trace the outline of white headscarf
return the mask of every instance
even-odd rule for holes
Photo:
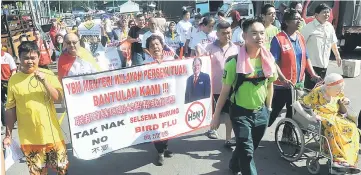
[[[343,77],[339,74],[335,73],[330,73],[332,74],[327,75],[324,80],[325,84],[325,86],[329,88],[330,87],[340,88],[343,87],[344,83]]]

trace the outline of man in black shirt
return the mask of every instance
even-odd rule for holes
[[[141,65],[142,65],[145,57],[144,58],[144,53],[142,47],[142,41],[143,35],[149,30],[146,30],[145,25],[145,16],[144,18],[143,14],[139,14],[136,16],[136,20],[137,26],[135,26],[131,27],[128,33],[128,39],[132,44],[131,48],[132,56],[132,66]]]

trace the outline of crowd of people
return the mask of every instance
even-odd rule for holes
[[[272,125],[286,104],[286,118],[292,118],[292,107],[291,86],[302,88],[313,89],[300,103],[315,110],[317,120],[321,120],[325,128],[324,133],[331,144],[331,150],[334,154],[334,164],[339,167],[354,168],[357,162],[358,136],[356,125],[344,119],[339,119],[339,107],[343,109],[348,100],[343,95],[344,82],[341,76],[333,74],[326,76],[331,49],[335,56],[338,64],[341,65],[341,58],[337,48],[337,40],[333,26],[328,21],[331,9],[324,3],[315,8],[315,19],[306,25],[300,15],[301,3],[291,3],[290,7],[278,18],[281,22],[280,28],[273,25],[277,16],[275,6],[268,4],[263,6],[261,18],[242,20],[238,11],[231,12],[233,23],[227,23],[223,13],[219,11],[217,21],[212,17],[204,17],[195,13],[193,22],[190,22],[190,12],[183,10],[182,19],[177,23],[173,21],[167,23],[159,11],[154,18],[140,12],[134,19],[125,17],[118,19],[107,16],[102,19],[102,27],[101,37],[80,37],[75,26],[70,30],[65,30],[57,21],[53,21],[53,25],[49,33],[51,40],[50,44],[41,39],[39,31],[34,30],[35,42],[22,37],[18,52],[20,63],[17,73],[13,58],[2,50],[2,82],[8,81],[7,89],[2,90],[2,95],[7,90],[7,101],[2,101],[5,105],[5,121],[6,129],[4,145],[11,145],[13,125],[17,121],[21,148],[25,155],[30,174],[46,174],[46,167],[53,167],[60,174],[66,174],[69,163],[62,131],[58,121],[54,103],[63,101],[63,91],[60,83],[63,77],[91,73],[130,66],[138,66],[155,62],[160,64],[164,61],[209,55],[212,63],[212,88],[214,103],[214,116],[210,127],[206,134],[211,139],[218,139],[217,129],[223,119],[226,126],[226,138],[224,147],[236,146],[228,167],[235,174],[256,175],[257,171],[254,160],[254,154],[267,128]],[[119,46],[119,65],[110,68],[102,66],[102,62],[109,58],[98,58],[96,49],[115,43],[124,43],[124,40],[130,44],[130,51],[124,51]],[[158,165],[163,165],[166,157],[172,157],[173,153],[168,148],[168,140],[153,143],[158,153],[156,160]],[[48,66],[53,61],[57,61],[58,75],[50,71]],[[315,82],[325,79],[325,85],[314,89]],[[201,61],[194,58],[193,66],[194,70]],[[85,19],[84,23],[93,20],[90,16]],[[233,128],[235,139],[230,136]],[[340,137],[337,133],[348,133]],[[348,144],[347,140],[351,141],[352,145]]]

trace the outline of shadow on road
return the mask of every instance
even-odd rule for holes
[[[84,160],[78,159],[73,156],[72,150],[68,151],[68,158],[70,163],[69,166],[69,174],[75,175],[90,174],[105,175],[109,172],[117,172],[117,174],[128,174],[147,175],[151,175],[145,172],[143,173],[125,173],[131,171],[138,168],[153,162],[156,155],[156,151],[153,145],[149,143],[145,144],[137,145],[132,147],[133,149],[137,149],[137,152],[127,152],[117,153],[117,151],[106,155],[97,159],[93,160]],[[67,147],[72,147],[68,143]]]
[[[125,150],[120,153],[116,151],[94,160],[80,160],[74,157],[72,151],[68,151],[69,161],[70,161],[69,174],[75,175],[86,174],[95,174],[104,175],[108,172],[117,172],[117,174],[126,174],[149,175],[150,173],[143,172],[131,173],[127,173],[144,166],[154,163],[157,155],[157,153],[152,143],[146,143],[127,148],[129,151]],[[228,168],[228,164],[232,154],[232,149],[224,148],[223,146],[224,140],[198,140],[193,138],[203,135],[203,134],[185,136],[173,139],[169,141],[169,149],[176,154],[187,155],[194,159],[205,160],[218,160],[211,165],[216,171],[206,173],[200,175],[224,175],[231,174]],[[307,167],[298,167],[297,162],[291,163],[281,158],[274,141],[261,141],[260,146],[257,150],[255,156],[255,160],[258,172],[261,175],[301,175],[308,174]],[[327,166],[321,164],[321,174],[327,174]],[[198,155],[204,151],[207,155],[205,156]],[[68,143],[67,147],[72,147]]]

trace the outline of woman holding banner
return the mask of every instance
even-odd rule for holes
[[[161,63],[163,60],[163,51],[164,45],[163,41],[161,37],[157,35],[151,35],[146,41],[146,47],[148,50],[151,56],[151,59],[147,59],[145,63]],[[161,166],[164,164],[164,157],[165,157],[169,158],[173,156],[173,154],[172,152],[168,150],[168,140],[161,140],[163,141],[158,141],[154,142],[154,145],[158,153],[157,163],[160,167]]]

